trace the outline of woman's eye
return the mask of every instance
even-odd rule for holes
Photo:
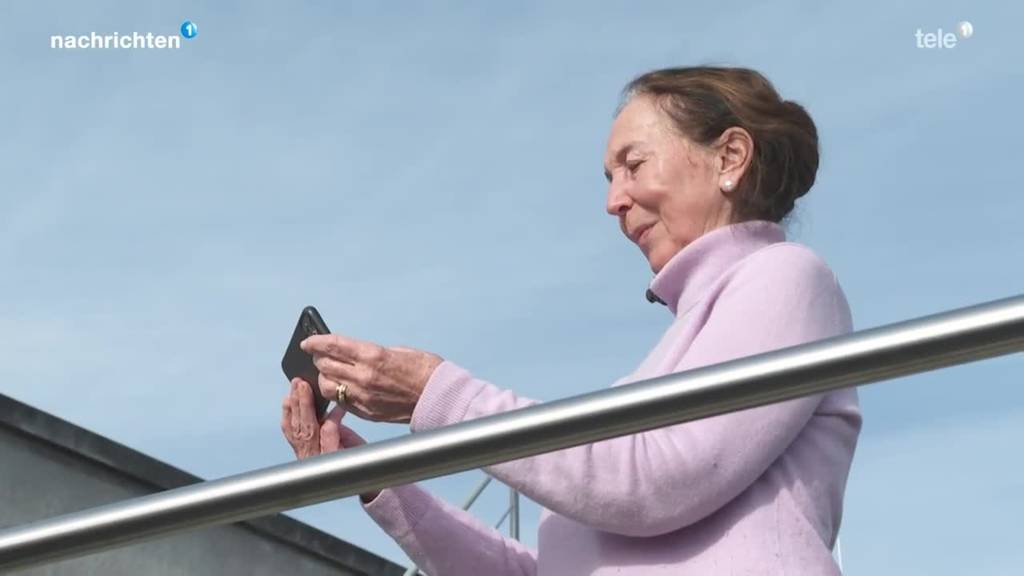
[[[643,162],[643,161],[639,160],[635,160],[637,161],[632,161],[627,163],[627,170],[631,173],[635,173],[636,171]]]

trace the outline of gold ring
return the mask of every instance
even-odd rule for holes
[[[339,383],[336,392],[336,397],[338,405],[342,405],[346,403],[347,386],[343,383]]]

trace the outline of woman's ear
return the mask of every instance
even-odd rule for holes
[[[745,129],[738,127],[730,127],[724,131],[715,143],[718,185],[720,189],[729,192],[736,187],[747,170],[751,162],[754,151],[754,143],[752,137]]]

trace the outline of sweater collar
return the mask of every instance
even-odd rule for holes
[[[748,255],[768,245],[785,241],[785,232],[780,225],[770,221],[756,220],[724,226],[706,233],[684,247],[671,258],[655,276],[647,292],[648,301],[664,303],[674,315],[684,314],[729,267]]]

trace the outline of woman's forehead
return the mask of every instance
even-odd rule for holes
[[[646,98],[635,98],[624,107],[613,122],[609,136],[607,154],[611,157],[618,156],[633,149],[637,149],[653,145],[671,133],[666,116]]]

